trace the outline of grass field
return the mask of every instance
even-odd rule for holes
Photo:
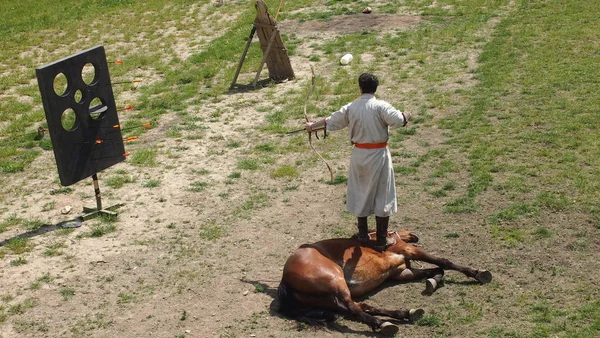
[[[357,96],[356,76],[365,70],[378,74],[382,83],[377,95],[415,116],[408,128],[393,131],[389,144],[393,155],[401,213],[393,218],[395,227],[412,227],[421,232],[424,246],[493,271],[494,282],[479,287],[448,274],[446,286],[431,298],[416,298],[421,286],[398,285],[381,291],[373,300],[389,307],[414,302],[427,313],[417,324],[402,326],[400,335],[423,337],[597,337],[600,333],[600,95],[600,1],[555,0],[525,0],[283,1],[278,21],[323,24],[335,18],[358,16],[365,5],[396,20],[418,18],[407,28],[281,33],[298,79],[244,93],[227,91],[255,15],[253,1],[134,0],[48,1],[1,1],[0,31],[0,282],[0,335],[20,337],[112,337],[131,336],[190,337],[259,337],[360,336],[365,328],[344,318],[338,322],[348,330],[317,331],[277,316],[269,306],[285,257],[301,243],[354,233],[353,217],[344,211],[347,139],[343,132],[334,132],[328,140],[314,143],[336,170],[336,184],[326,184],[326,168],[309,149],[304,135],[282,138],[281,133],[302,126],[302,109],[309,84],[309,63],[317,69],[316,87],[308,104],[311,118],[326,116]],[[106,200],[130,205],[118,218],[95,219],[79,229],[46,229],[61,218],[60,210],[65,204],[94,203],[89,181],[63,188],[59,183],[49,136],[35,140],[37,127],[47,127],[34,69],[98,44],[106,47],[112,82],[127,82],[114,87],[118,107],[135,106],[118,112],[127,136],[138,136],[139,140],[125,144],[131,158],[101,175]],[[250,82],[262,56],[256,39],[243,66],[240,82]],[[346,67],[339,66],[339,57],[349,51],[356,59]],[[251,293],[237,298],[250,278]],[[272,13],[280,2],[266,1]],[[240,304],[234,312],[222,304]],[[100,257],[91,263],[81,256]],[[151,128],[134,129],[147,122]]]

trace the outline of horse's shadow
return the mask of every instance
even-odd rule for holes
[[[377,287],[370,291],[369,294],[356,299],[361,302],[366,300],[384,289],[394,286],[399,285],[405,284],[424,283],[424,280],[404,281],[400,281],[386,280],[381,284]],[[432,292],[428,292],[425,288],[421,293],[422,296],[431,296],[436,293],[439,288],[442,288],[446,285],[476,285],[480,284],[479,282],[470,280],[466,281],[459,281],[449,280],[443,279],[441,283],[438,288]]]
[[[355,330],[337,322],[338,321],[328,322],[311,322],[308,328],[305,323],[293,320],[296,324],[297,331],[312,330],[316,331],[321,330],[334,330],[346,334],[360,334],[369,337],[385,337],[382,334],[365,330]],[[278,289],[260,281],[249,280],[242,277],[241,281],[251,285],[259,292],[266,294],[273,299],[269,307],[269,315],[286,320],[290,320],[290,318],[286,317],[279,313]],[[408,322],[389,318],[385,320],[401,325],[408,324]],[[361,302],[368,299],[370,296],[364,296],[360,297],[357,297],[357,301]],[[351,317],[343,316],[343,318],[359,323],[359,321]],[[384,288],[380,287],[369,294],[371,295]]]

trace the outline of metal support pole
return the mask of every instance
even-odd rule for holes
[[[94,189],[95,193],[97,209],[98,211],[102,210],[101,194],[100,191],[98,179],[97,174],[93,174],[92,176]]]
[[[117,216],[117,213],[114,211],[125,204],[119,204],[103,209],[102,205],[101,194],[99,186],[99,181],[96,173],[92,175],[94,189],[95,193],[96,203],[96,208],[83,207],[84,215],[82,216],[82,220],[87,220],[98,216],[99,215]]]

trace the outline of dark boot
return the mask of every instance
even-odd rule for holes
[[[358,228],[359,232],[357,238],[359,242],[363,245],[367,245],[369,244],[369,240],[368,227],[367,217],[358,217]]]
[[[376,232],[377,239],[375,249],[381,252],[385,251],[391,246],[395,244],[396,242],[394,238],[387,238],[388,233],[389,217],[376,217],[376,221],[377,233]]]

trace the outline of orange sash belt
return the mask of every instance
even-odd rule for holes
[[[358,148],[365,149],[374,149],[383,148],[387,147],[387,142],[383,142],[381,143],[354,143],[354,146]]]

